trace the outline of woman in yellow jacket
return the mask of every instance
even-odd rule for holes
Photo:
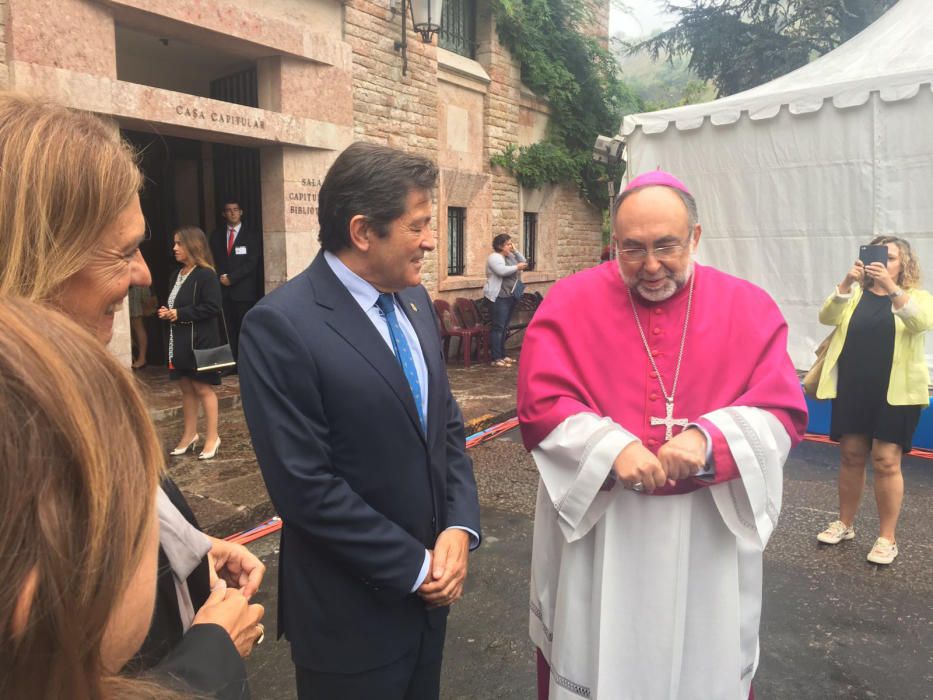
[[[864,488],[866,463],[869,453],[872,459],[875,495],[880,519],[880,534],[866,559],[876,564],[890,564],[898,554],[895,532],[903,498],[902,455],[909,451],[921,410],[929,404],[929,375],[924,355],[924,334],[933,327],[933,296],[918,287],[920,275],[918,262],[907,241],[891,236],[877,236],[871,244],[888,246],[888,265],[876,262],[866,266],[858,260],[820,310],[819,321],[837,328],[828,349],[817,391],[818,399],[833,399],[830,437],[840,442],[841,464],[839,479],[839,518],[818,535],[819,541],[830,545],[855,538],[854,522]]]

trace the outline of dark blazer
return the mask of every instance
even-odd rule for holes
[[[222,344],[220,331],[222,302],[221,285],[216,275],[210,268],[196,267],[181,286],[172,306],[178,313],[178,320],[172,324],[174,336],[174,356],[173,363],[176,369],[196,369],[192,348],[192,332],[194,347],[199,349],[216,347]],[[169,289],[173,288],[180,270],[175,270],[170,278]]]
[[[156,598],[151,625],[143,645],[126,667],[126,672],[135,673],[151,669],[149,674],[157,683],[169,685],[181,691],[193,692],[200,696],[219,698],[226,700],[248,700],[250,695],[245,666],[231,638],[222,627],[212,624],[198,624],[183,633],[173,574],[165,554],[160,546]],[[206,557],[186,580],[195,611],[201,607],[210,593],[208,563]],[[172,503],[191,524],[198,527],[196,518],[180,491],[171,479],[165,477],[161,487]]]
[[[295,664],[312,670],[354,674],[392,662],[417,645],[425,625],[442,624],[449,609],[427,610],[418,595],[409,593],[424,563],[425,548],[433,548],[437,535],[450,525],[461,525],[480,533],[478,501],[471,460],[465,453],[463,418],[449,387],[431,300],[423,287],[407,289],[396,296],[418,335],[428,370],[427,437],[423,432],[402,368],[376,328],[319,254],[308,269],[263,299],[247,314],[240,338],[240,385],[243,404],[259,463],[272,500],[283,520],[279,584],[279,633],[290,641]]]
[[[255,302],[259,297],[259,286],[257,276],[257,269],[260,259],[260,249],[261,243],[260,234],[242,225],[234,243],[234,249],[227,255],[227,224],[217,229],[211,237],[210,244],[218,276],[228,274],[231,283],[229,287],[223,287],[224,298],[238,302]],[[238,248],[246,251],[237,253]]]

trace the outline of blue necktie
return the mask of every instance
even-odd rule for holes
[[[410,388],[423,430],[426,434],[426,420],[423,410],[421,399],[421,389],[411,350],[397,319],[393,294],[381,293],[376,302],[385,317],[389,330],[396,357],[402,368]]]

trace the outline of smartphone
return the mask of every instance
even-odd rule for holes
[[[885,245],[861,245],[859,252],[859,258],[866,267],[875,262],[879,262],[883,265],[887,265],[888,259],[888,247]]]

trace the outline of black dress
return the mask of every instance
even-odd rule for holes
[[[221,385],[220,371],[197,372],[193,349],[213,348],[222,344],[219,328],[222,307],[221,286],[214,271],[205,267],[195,267],[182,284],[170,306],[178,312],[177,321],[172,324],[172,353],[169,377],[173,380],[188,378],[211,385]],[[170,289],[174,287],[180,271],[176,270],[170,279]]]
[[[838,362],[838,382],[837,398],[832,401],[830,438],[837,441],[844,434],[859,434],[883,441],[901,445],[905,453],[911,450],[913,435],[920,417],[922,406],[892,406],[886,401],[894,351],[895,322],[889,297],[866,292],[862,296],[850,320],[844,346]]]

